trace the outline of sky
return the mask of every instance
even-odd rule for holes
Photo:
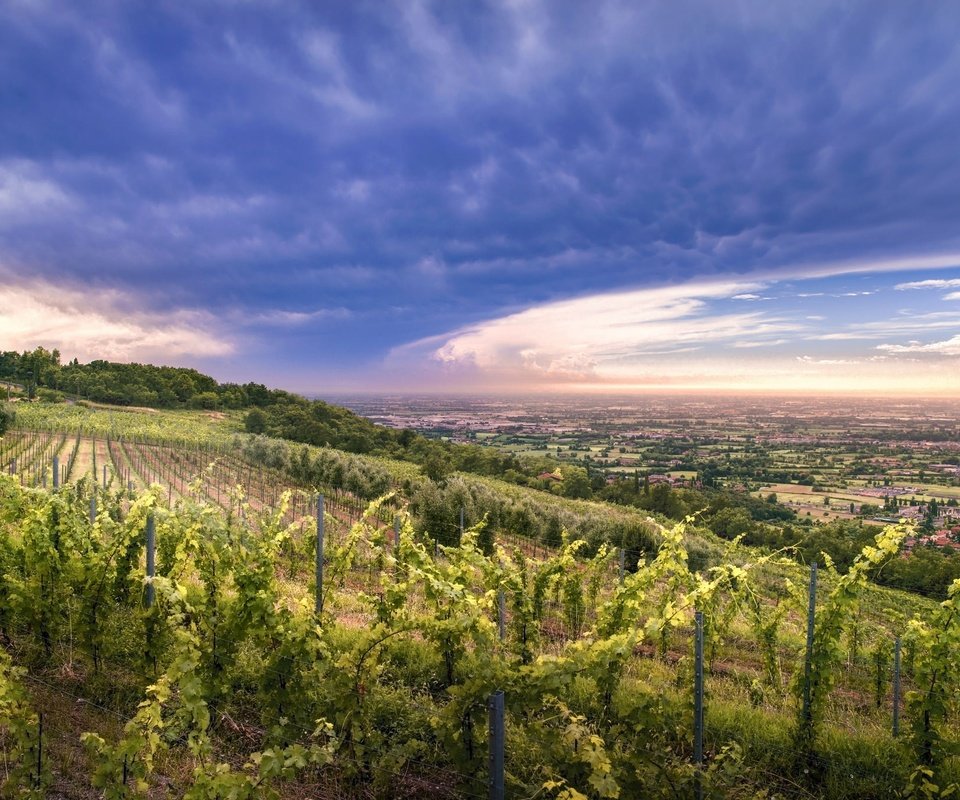
[[[259,382],[315,395],[357,391],[737,391],[960,395],[960,4],[934,2],[563,2],[559,0],[312,2],[221,0],[137,3],[0,0],[0,349],[58,348],[64,356],[193,366],[224,380]]]

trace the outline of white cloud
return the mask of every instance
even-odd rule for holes
[[[521,373],[528,377],[571,374],[600,376],[632,370],[643,372],[651,358],[709,346],[742,350],[779,346],[788,343],[784,333],[810,341],[835,341],[880,340],[899,335],[919,334],[937,329],[955,329],[960,323],[960,314],[951,311],[913,314],[851,325],[845,330],[815,333],[809,330],[807,321],[759,312],[719,314],[708,302],[749,293],[745,284],[718,281],[590,296],[544,304],[410,345],[398,350],[430,349],[432,358],[446,365],[466,365],[494,373]],[[822,358],[810,363],[831,364],[846,363],[846,359]]]
[[[910,341],[907,345],[887,344],[878,345],[877,349],[890,353],[902,354],[911,353],[921,353],[948,356],[960,356],[960,333],[947,340],[925,344],[918,341]]]
[[[805,355],[803,356],[798,356],[797,361],[806,365],[823,365],[832,366],[853,364],[858,362],[847,359],[832,359],[816,358]]]
[[[784,267],[778,274],[781,279],[791,278],[804,279],[866,273],[887,273],[934,270],[960,268],[960,253],[942,253],[935,255],[881,259],[860,259],[847,261],[799,264]],[[896,288],[918,288],[907,284],[902,284]]]
[[[181,125],[185,117],[184,106],[178,92],[163,86],[147,63],[122,49],[114,39],[91,32],[89,36],[94,54],[94,62],[101,77],[113,90],[121,100],[149,118],[155,124]]]
[[[960,287],[960,279],[930,279],[928,280],[900,283],[894,287],[898,290],[933,289],[942,289],[947,288]]]
[[[773,334],[796,330],[802,325],[760,313],[710,314],[707,300],[726,298],[756,288],[755,284],[724,282],[693,284],[589,296],[545,304],[403,347],[397,351],[428,350],[434,359],[448,365],[468,365],[485,370],[554,376],[584,376],[608,373],[649,358],[692,351],[713,342],[745,342],[759,336],[766,340]]]
[[[303,281],[323,286],[326,289],[346,287],[364,287],[382,279],[382,273],[370,266],[346,264],[342,265],[311,268],[305,271],[302,277]]]
[[[361,179],[354,179],[347,181],[342,181],[337,184],[334,189],[334,194],[339,198],[344,198],[354,202],[360,203],[364,202],[370,197],[371,185],[369,181]]]
[[[732,347],[740,349],[747,349],[763,347],[770,347],[782,345],[788,343],[789,340],[784,338],[780,338],[776,339],[770,340],[746,341],[736,341],[732,343]]]
[[[408,268],[407,272],[411,279],[426,289],[437,289],[446,285],[447,277],[447,266],[442,257],[431,255],[422,258]]]
[[[211,194],[196,194],[169,204],[156,204],[150,207],[158,218],[175,220],[196,219],[207,219],[247,217],[258,213],[271,204],[271,200],[263,195],[238,196]]]
[[[352,86],[348,69],[341,52],[338,37],[328,31],[318,29],[310,32],[302,38],[301,49],[317,73],[318,79],[313,86],[312,93],[320,102],[348,115],[353,118],[368,119],[378,115],[377,105],[360,96],[359,92]]]
[[[58,183],[42,174],[41,170],[32,162],[20,160],[8,160],[0,163],[0,228],[31,221],[41,215],[64,212],[74,206],[74,201]]]
[[[266,311],[252,315],[244,311],[237,311],[233,316],[240,325],[249,323],[279,326],[297,326],[312,322],[326,320],[341,320],[350,318],[353,314],[349,309],[342,307],[322,308],[311,311],[294,311],[278,309]]]
[[[949,301],[960,300],[960,291],[956,292],[952,292],[945,295],[943,299]]]
[[[594,295],[546,303],[393,349],[387,365],[420,376],[424,384],[437,382],[437,363],[445,375],[456,374],[459,385],[496,386],[517,390],[535,389],[626,390],[649,388],[693,389],[710,387],[724,390],[878,392],[919,394],[960,391],[960,373],[942,369],[942,362],[913,355],[925,352],[951,355],[952,343],[879,346],[876,341],[924,336],[941,329],[951,336],[960,326],[960,311],[891,312],[880,300],[867,300],[877,290],[850,292],[851,301],[878,313],[872,320],[825,325],[826,315],[797,316],[779,304],[734,313],[720,300],[763,298],[759,292],[779,282],[768,274]],[[804,355],[789,345],[800,340],[825,342],[814,352]]]
[[[7,273],[0,287],[0,341],[5,349],[31,349],[39,345],[60,349],[65,357],[86,360],[98,358],[126,361],[134,360],[151,361],[187,355],[204,357],[229,355],[235,346],[217,330],[214,318],[203,312],[180,310],[166,314],[133,312],[128,309],[136,306],[136,299],[119,292],[94,289],[64,288],[39,280],[19,281]]]
[[[808,340],[829,341],[883,339],[894,335],[916,333],[920,334],[933,329],[952,329],[960,327],[960,312],[946,311],[917,314],[902,311],[899,317],[849,325],[846,330],[811,335],[804,337]]]

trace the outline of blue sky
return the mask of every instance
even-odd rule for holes
[[[224,379],[254,379],[306,392],[364,389],[729,389],[957,393],[960,389],[960,92],[960,6],[949,3],[491,2],[301,2],[83,3],[5,0],[0,15],[0,347],[58,346],[65,355],[194,365]]]

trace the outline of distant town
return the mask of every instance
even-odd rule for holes
[[[960,405],[952,400],[888,400],[752,397],[748,398],[545,396],[505,398],[459,397],[362,396],[336,399],[374,422],[452,441],[473,443],[586,468],[595,485],[630,480],[681,487],[722,487],[771,500],[815,521],[858,518],[877,525],[908,518],[921,523],[919,541],[948,547],[960,540]],[[553,470],[538,475],[543,484],[562,479]]]

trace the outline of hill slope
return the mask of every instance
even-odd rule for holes
[[[0,477],[0,555],[5,577],[0,620],[17,673],[0,663],[8,714],[18,778],[66,796],[83,796],[84,781],[121,794],[125,775],[158,789],[173,782],[204,798],[232,787],[273,787],[282,795],[471,797],[486,781],[485,701],[498,687],[508,694],[507,781],[515,795],[692,797],[696,778],[715,797],[888,797],[907,786],[913,764],[926,764],[943,787],[958,777],[948,749],[959,734],[947,715],[958,681],[951,665],[958,616],[927,601],[871,586],[865,580],[875,566],[890,559],[901,532],[891,531],[846,574],[821,571],[812,664],[812,715],[803,715],[807,571],[795,562],[732,544],[688,524],[682,531],[640,510],[569,499],[471,474],[450,475],[438,485],[408,463],[299,445],[243,433],[237,416],[187,412],[146,413],[31,403],[19,419],[47,433],[13,432],[2,440],[0,460],[17,451],[19,475]],[[693,610],[706,615],[706,760],[700,772],[691,765]],[[890,668],[895,635],[903,640],[904,725],[924,734],[896,741],[890,734]],[[319,627],[314,616],[315,510],[311,487],[327,492],[325,591]],[[144,610],[144,525],[149,512],[156,518],[157,604]],[[55,453],[66,470],[67,490],[39,489]],[[282,781],[242,766],[256,752],[253,764],[292,759]],[[43,711],[46,741],[35,775],[37,712]],[[629,557],[621,583],[617,554],[604,543],[626,544]],[[363,499],[393,490],[362,519]],[[94,732],[85,756],[75,744],[82,731]]]

